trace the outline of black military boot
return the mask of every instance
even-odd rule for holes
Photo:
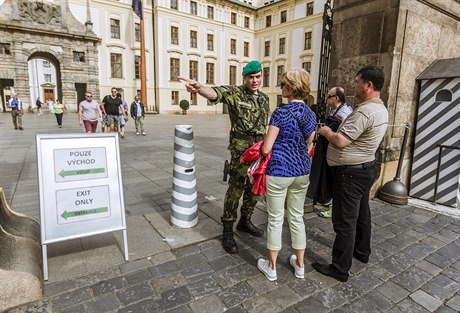
[[[256,237],[260,237],[262,236],[264,232],[263,230],[256,227],[251,221],[251,217],[246,215],[245,216],[241,216],[241,217],[236,227],[238,231],[246,232]]]
[[[233,234],[233,222],[223,222],[223,235],[222,237],[223,247],[226,252],[230,254],[234,254],[238,253],[238,247],[234,239]]]

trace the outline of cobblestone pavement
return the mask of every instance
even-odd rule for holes
[[[256,238],[237,232],[236,238],[241,251],[235,255],[228,255],[223,251],[218,236],[201,242],[151,255],[105,268],[88,275],[81,275],[47,283],[45,287],[46,299],[10,310],[10,312],[149,312],[315,312],[460,312],[460,224],[459,219],[410,206],[396,206],[373,199],[371,203],[373,221],[372,254],[367,265],[354,259],[350,279],[345,284],[315,272],[309,264],[314,261],[329,262],[334,235],[331,220],[318,217],[314,212],[306,214],[307,247],[305,255],[306,273],[304,280],[295,278],[288,259],[292,252],[287,224],[283,227],[283,247],[279,255],[277,282],[269,282],[256,266],[257,258],[266,255],[265,238]],[[120,142],[125,193],[131,191],[134,197],[149,207],[125,199],[128,216],[136,215],[143,216],[152,212],[165,212],[170,209],[171,178],[153,175],[155,168],[172,166],[173,124],[194,124],[200,213],[218,219],[225,188],[221,173],[223,161],[227,156],[225,149],[229,123],[226,116],[157,116],[146,117],[147,137],[135,137],[132,125],[128,126],[126,140]],[[76,125],[76,116],[66,117],[63,130],[55,129],[54,122],[26,114],[23,132],[12,130],[9,114],[0,114],[1,145],[0,160],[2,177],[0,182],[13,206],[33,215],[38,215],[31,206],[26,206],[20,192],[24,186],[36,188],[32,183],[35,143],[34,133],[59,131],[70,132],[81,131]],[[8,170],[5,161],[12,148],[21,159],[17,163],[16,171]],[[139,189],[132,191],[130,185],[134,180]],[[208,206],[213,200],[216,204],[213,213]],[[263,203],[258,207],[263,212]]]

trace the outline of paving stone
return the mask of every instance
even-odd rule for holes
[[[390,222],[382,217],[383,216],[379,216],[377,217],[373,217],[372,219],[372,223],[381,227],[383,227],[391,223],[392,222]]]
[[[178,258],[177,260],[182,267],[184,269],[198,265],[206,262],[207,260],[205,256],[200,253],[196,253],[194,254],[188,255],[184,257]]]
[[[239,304],[250,297],[254,296],[255,294],[251,287],[245,282],[241,282],[228,288],[223,290],[219,295],[219,297],[225,304],[229,308]]]
[[[186,286],[181,287],[169,290],[166,291],[161,294],[161,299],[159,300],[159,304],[160,308],[164,310],[168,310],[188,303],[188,302],[192,301],[192,297]]]
[[[189,284],[188,283],[187,288],[188,288],[190,293],[194,298],[196,300],[204,297],[221,291],[222,290],[217,282],[211,277],[207,277],[203,279]]]
[[[76,313],[74,312],[83,313],[91,313],[91,311],[89,311],[84,303],[82,303],[69,307],[61,309],[56,309],[50,310],[49,313]],[[21,313],[27,312],[28,313],[30,311],[21,311]],[[36,311],[33,311],[29,313],[35,312]],[[48,311],[46,312],[47,313],[48,313]]]
[[[458,313],[458,311],[452,309],[446,306],[447,305],[443,305],[434,312],[436,313]]]
[[[444,224],[442,223],[435,223],[430,221],[430,222],[419,224],[419,228],[420,227],[426,231],[424,232],[430,234],[438,232],[444,227]]]
[[[193,246],[183,247],[185,248],[180,248],[174,251],[173,253],[176,257],[177,258],[182,258],[182,257],[190,255],[199,253],[200,252],[200,248],[198,246],[192,245]]]
[[[109,294],[104,294],[90,301],[86,304],[89,312],[97,312],[99,313],[112,311],[118,308],[121,304],[119,300],[115,294],[113,293],[107,293]]]
[[[425,258],[425,260],[429,261],[429,262],[434,264],[439,267],[444,268],[448,267],[451,263],[455,261],[456,260],[449,259],[451,258],[445,256],[438,253],[433,253]]]
[[[149,270],[153,276],[154,277],[160,277],[167,274],[174,273],[178,272],[182,270],[182,268],[180,264],[177,260],[173,260],[166,262],[149,268]]]
[[[367,272],[363,272],[353,278],[354,283],[362,290],[366,292],[373,289],[377,286],[381,285],[383,282],[378,278]]]
[[[52,313],[53,311],[51,302],[49,299],[46,299],[35,302],[26,304],[9,310],[8,313]],[[83,307],[82,311],[78,311],[83,313],[84,309]]]
[[[403,228],[395,224],[390,224],[385,226],[381,229],[391,232],[394,235],[396,236],[404,232],[405,232],[406,228],[405,227]]]
[[[447,244],[459,238],[459,235],[452,231],[444,229],[443,229],[438,232],[432,234],[431,237],[435,238]]]
[[[125,276],[126,282],[127,280],[128,285],[132,285],[137,284],[142,282],[151,280],[152,278],[152,276],[149,270],[147,269],[142,269],[140,270],[135,272],[127,273]]]
[[[445,276],[441,275],[436,277],[432,280],[420,288],[430,295],[442,301],[451,298],[454,294],[460,290],[460,284],[449,278]]]
[[[296,292],[287,285],[284,285],[275,290],[270,291],[266,293],[267,298],[275,302],[279,307],[284,308],[288,307],[296,303],[302,299],[303,297],[299,296]]]
[[[299,312],[306,312],[325,313],[331,311],[319,301],[313,297],[309,297],[305,299],[294,305],[294,308]]]
[[[457,311],[458,312],[460,312],[460,295],[456,295],[446,303],[447,306]]]
[[[389,271],[384,268],[379,264],[371,267],[368,270],[369,273],[379,278],[380,280],[385,281],[389,280],[390,279],[395,276],[395,274]]]
[[[297,311],[292,305],[292,307],[284,309],[285,310],[280,311],[280,313],[299,313],[299,311]]]
[[[405,289],[397,284],[391,281],[388,281],[383,284],[377,287],[376,290],[389,299],[394,303],[396,303],[400,301],[410,294],[410,292]]]
[[[242,304],[243,307],[247,312],[252,313],[257,313],[261,312],[268,313],[276,313],[280,311],[280,307],[273,301],[273,299],[268,298],[267,295],[263,294],[265,295],[261,295],[245,300]]]
[[[392,303],[385,297],[381,294],[373,290],[366,294],[365,294],[351,303],[350,304],[349,308],[345,308],[351,312],[364,312],[368,313],[373,312],[384,312],[392,307]]]
[[[349,281],[345,283],[341,283],[331,287],[331,289],[336,291],[342,298],[346,299],[347,302],[350,302],[360,297],[365,293],[360,287],[359,283],[354,280],[349,280]]]
[[[425,272],[420,270],[416,267],[412,267],[399,274],[390,280],[412,292],[418,289],[432,278],[432,276]]]
[[[52,297],[51,298],[53,305],[53,307],[57,309],[61,309],[72,306],[76,304],[80,303],[86,300],[92,299],[93,295],[92,289],[87,287],[83,288],[82,288],[62,294]]]
[[[421,260],[425,258],[431,254],[433,252],[431,247],[429,245],[422,243],[418,243],[413,245],[412,245],[403,250],[403,252],[411,256],[417,260]]]
[[[183,273],[177,272],[179,273],[172,273],[156,278],[154,278],[151,282],[151,284],[154,288],[157,294],[160,294],[165,291],[168,290],[180,287],[180,286],[184,286],[188,284],[188,282],[182,274]]]
[[[45,292],[45,296],[49,297],[55,295],[69,291],[78,288],[77,282],[74,280],[63,280],[65,281],[54,282],[56,283],[47,284],[44,286]]]
[[[118,309],[118,313],[155,313],[160,312],[159,304],[153,300],[151,299],[147,299],[131,305],[125,307],[119,310]]]
[[[236,266],[237,264],[236,260],[231,256],[230,255],[226,255],[224,256],[218,257],[213,259],[213,260],[208,262],[210,266],[214,269],[214,271],[218,272],[222,270]]]
[[[228,256],[229,254],[221,247],[221,243],[219,240],[219,246],[214,248],[210,248],[206,249],[201,252],[208,260],[212,260],[219,257],[224,256]]]
[[[451,267],[443,271],[442,274],[450,278],[455,281],[460,283],[460,270],[458,270],[454,268]]]
[[[458,260],[460,257],[460,251],[459,246],[455,243],[457,242],[452,242],[443,247],[437,251],[440,254],[447,257],[454,262]]]
[[[202,298],[197,301],[190,303],[190,307],[193,313],[198,313],[206,312],[219,313],[227,311],[225,306],[222,302],[217,295],[214,294],[209,296]]]
[[[423,270],[429,274],[433,276],[435,276],[439,274],[442,270],[442,269],[431,263],[425,260],[423,260],[416,264],[415,265],[415,266]]]
[[[236,306],[234,307],[233,307],[227,310],[226,313],[247,313],[247,311],[240,306]]]
[[[402,264],[397,261],[399,259],[398,258],[394,256],[391,256],[381,261],[380,266],[390,272],[394,274],[398,274],[407,268],[407,266],[406,264]]]
[[[149,283],[150,282],[144,282],[139,284],[130,286],[121,290],[117,292],[117,296],[124,305],[128,305],[132,303],[146,298],[151,297],[156,295],[155,291]]]
[[[190,313],[191,311],[187,305],[182,305],[175,308],[171,309],[165,311],[165,313]]]
[[[200,263],[202,264],[198,264],[193,267],[188,268],[182,271],[183,276],[190,282],[196,281],[201,279],[205,277],[211,276],[214,272],[214,270],[206,263]]]
[[[391,256],[391,253],[388,252],[384,250],[377,247],[374,247],[372,251],[371,258],[372,258],[379,262]]]
[[[418,242],[418,239],[405,233],[401,233],[394,237],[387,240],[387,241],[391,243],[401,249],[403,249]]]
[[[325,306],[331,310],[339,307],[346,303],[347,301],[341,294],[332,288],[329,288],[317,293],[313,296],[315,298]]]
[[[413,293],[410,296],[411,299],[422,306],[430,312],[434,312],[436,309],[442,305],[442,301],[433,297],[425,292],[421,290],[418,290]]]
[[[386,239],[388,239],[396,236],[395,234],[388,230],[384,228],[380,228],[375,231],[374,234],[382,237]]]
[[[115,290],[120,289],[126,286],[126,283],[121,275],[107,280],[104,280],[91,286],[92,289],[95,296],[98,296]]]
[[[298,294],[303,298],[308,297],[312,295],[318,291],[320,283],[316,281],[309,279],[309,277],[305,277],[305,279],[297,279],[289,283],[289,286]],[[258,292],[257,288],[256,290],[255,288],[256,292]]]
[[[383,250],[391,255],[395,253],[397,251],[399,251],[398,247],[395,245],[391,243],[387,240],[385,240],[385,241],[379,244],[378,248],[382,250]]]
[[[152,264],[154,266],[168,262],[176,259],[173,253],[169,251],[165,251],[154,255],[147,258]]]

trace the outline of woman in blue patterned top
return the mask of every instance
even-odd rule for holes
[[[292,247],[297,252],[290,257],[290,263],[293,267],[297,278],[304,278],[304,253],[306,245],[306,238],[305,227],[303,219],[305,198],[308,185],[311,162],[308,152],[308,145],[312,142],[314,134],[316,121],[316,115],[303,101],[310,93],[310,76],[304,69],[293,69],[282,75],[281,88],[282,96],[288,99],[288,103],[273,112],[264,144],[261,152],[265,157],[271,150],[272,152],[267,171],[266,182],[267,186],[266,190],[268,218],[267,235],[268,260],[258,259],[258,268],[271,281],[277,280],[276,267],[277,254],[281,248],[282,227],[284,218],[284,207],[286,202],[286,213],[291,235]]]

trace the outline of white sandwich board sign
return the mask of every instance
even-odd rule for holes
[[[121,230],[123,234],[125,258],[128,261],[128,254],[126,226],[118,137],[116,133],[99,134],[37,134],[37,151],[40,203],[41,235],[43,262],[44,279],[48,281],[47,250],[47,244]]]

